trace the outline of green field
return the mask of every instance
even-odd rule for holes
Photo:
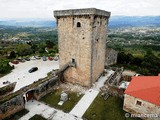
[[[42,98],[41,99],[40,101],[42,101],[48,104],[52,107],[56,108],[57,109],[63,110],[65,112],[70,112],[72,109],[81,98],[83,95],[77,96],[77,93],[73,92],[68,92],[69,98],[69,100],[65,102],[62,106],[59,106],[58,103],[60,100],[61,91],[60,90],[56,90],[48,94]]]
[[[142,120],[138,118],[126,118],[125,115],[125,111],[123,111],[123,100],[117,97],[110,96],[106,101],[103,98],[100,94],[99,94],[93,102],[89,108],[83,116],[83,118],[86,118],[88,120]]]

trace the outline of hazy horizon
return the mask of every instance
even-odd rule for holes
[[[0,20],[23,20],[21,21],[26,20],[38,20],[36,21],[40,20],[39,21],[43,20],[41,21],[45,20],[43,21],[47,20],[51,20],[55,21],[55,20],[54,16],[53,18],[0,18]],[[110,16],[110,18],[115,18],[122,17],[120,18],[125,17],[134,17],[138,18],[149,17],[160,17],[160,15],[155,16],[157,15],[152,16],[154,15],[146,16],[126,16],[120,15],[116,15],[114,16]]]

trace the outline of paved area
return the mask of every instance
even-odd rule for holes
[[[70,114],[72,114],[79,117],[82,117],[83,115],[86,111],[90,105],[96,97],[97,96],[99,92],[96,90],[91,89],[87,91],[86,90],[85,94],[81,99],[71,111]]]
[[[89,107],[94,100],[98,94],[100,90],[101,87],[104,86],[105,81],[107,80],[110,75],[114,73],[114,71],[110,70],[109,70],[107,75],[105,76],[100,77],[98,81],[95,83],[93,87],[85,92],[85,94],[76,105],[71,111],[70,114],[72,114],[79,117],[82,117],[83,115]]]
[[[2,82],[9,81],[10,83],[17,82],[16,86],[15,87],[14,92],[28,85],[34,83],[32,82],[39,80],[37,79],[43,78],[47,76],[47,72],[48,73],[54,69],[59,69],[59,61],[44,61],[42,59],[38,60],[35,60],[27,61],[23,63],[20,63],[16,65],[14,65],[15,67],[12,72],[5,76],[1,78],[0,79],[0,87],[6,86]],[[33,67],[38,67],[38,71],[32,72],[34,73],[29,73],[28,70],[29,70]]]
[[[45,104],[35,100],[33,102],[31,101],[27,102],[26,107],[27,110],[29,110],[29,113],[28,113],[19,119],[20,120],[28,120],[36,114],[40,115],[45,118],[49,120],[82,120],[82,118],[75,117],[75,116],[71,114],[65,113],[63,111],[54,109],[55,108],[50,107],[47,105],[45,105]]]
[[[114,71],[112,70],[107,70],[107,75],[105,76],[101,76],[97,82],[95,82],[92,88],[93,89],[99,91],[101,90],[99,89],[103,86],[104,86],[105,81],[108,79],[111,74],[114,74]]]

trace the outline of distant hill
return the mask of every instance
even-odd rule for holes
[[[26,19],[22,20],[0,20],[0,25],[6,26],[10,26],[23,27],[55,27],[56,25],[55,21],[47,20],[45,20],[41,19],[43,20],[39,19],[41,20],[35,19]]]
[[[111,28],[128,27],[138,27],[149,26],[153,26],[160,27],[160,16],[145,16],[141,17],[135,16],[112,16],[109,21],[109,27]],[[26,27],[54,27],[56,26],[56,22],[51,20],[35,19],[26,19],[22,20],[24,19],[18,20],[1,20],[0,18],[0,25],[9,26]]]
[[[113,16],[112,18],[111,16],[109,23],[109,27],[113,28],[122,27],[142,27],[149,26],[160,27],[160,16],[145,16],[141,17],[137,16]]]

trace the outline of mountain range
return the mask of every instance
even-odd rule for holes
[[[147,26],[160,27],[160,16],[140,16],[142,17],[136,16],[112,16],[109,20],[109,27],[112,28],[129,27],[143,27]],[[25,27],[56,27],[56,23],[54,20],[44,19],[46,20],[42,19],[11,19],[3,20],[5,19],[0,19],[0,25],[7,26]]]

